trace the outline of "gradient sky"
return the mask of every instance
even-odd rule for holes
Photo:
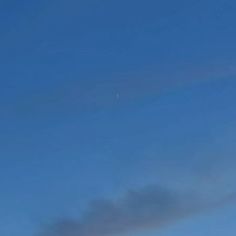
[[[94,210],[91,217],[85,215],[92,202],[102,199],[131,214],[138,210],[140,224],[146,225],[143,214],[150,207],[148,197],[157,195],[145,195],[141,200],[126,194],[135,190],[142,195],[148,186],[167,189],[174,197],[168,200],[159,196],[158,204],[164,205],[163,212],[168,209],[167,224],[162,227],[149,225],[141,229],[129,223],[127,232],[116,231],[116,235],[142,236],[146,235],[175,236],[207,236],[235,235],[236,203],[232,201],[221,204],[215,203],[235,193],[236,144],[236,26],[236,2],[232,0],[118,0],[40,0],[0,0],[0,104],[1,108],[0,127],[0,236],[34,236],[59,219],[84,219],[84,225],[95,225],[95,230],[102,228],[99,218],[103,211]],[[193,197],[194,205],[202,201],[218,207],[206,207],[196,214],[192,213],[182,218],[182,210],[177,207]],[[91,230],[78,236],[104,236],[100,232],[90,235]],[[177,203],[174,209],[170,208],[172,201]],[[132,200],[137,200],[134,212]],[[61,233],[52,236],[72,236]],[[175,212],[175,220],[168,222]],[[182,201],[176,200],[180,193]],[[158,219],[164,216],[158,213]]]

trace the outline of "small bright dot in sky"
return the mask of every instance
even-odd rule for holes
[[[210,236],[236,236],[235,174],[236,162],[236,70],[236,1],[232,0],[81,0],[38,1],[34,0],[0,0],[0,7],[0,176],[0,235],[7,236],[121,236],[125,235],[136,236]]]

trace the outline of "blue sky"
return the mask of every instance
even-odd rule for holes
[[[236,98],[236,45],[235,13],[236,3],[232,0],[165,0],[135,0],[108,1],[88,0],[30,1],[0,0],[0,104],[1,108],[0,133],[0,220],[0,234],[6,236],[33,236],[43,232],[41,236],[62,236],[159,235],[164,236],[197,235],[234,235],[236,231],[234,220],[236,216],[235,200],[227,200],[236,190],[234,184],[236,162],[235,158],[236,120],[235,102]],[[49,224],[53,230],[47,233]],[[101,203],[94,206],[93,201]],[[70,224],[64,228],[65,222]]]

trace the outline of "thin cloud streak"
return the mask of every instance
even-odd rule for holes
[[[214,81],[218,79],[225,79],[230,77],[236,75],[235,67],[231,66],[225,66],[227,67],[218,68],[214,67],[210,68],[195,69],[191,68],[187,70],[182,70],[178,72],[156,73],[149,73],[144,72],[138,75],[132,74],[116,76],[111,76],[112,78],[82,80],[71,82],[66,82],[55,87],[47,87],[47,88],[31,90],[21,95],[16,96],[9,99],[2,99],[6,102],[1,105],[3,114],[10,115],[16,114],[26,116],[29,114],[53,114],[64,113],[68,114],[76,112],[105,109],[118,105],[128,104],[152,97],[159,96],[164,93],[169,91],[178,89],[187,86],[191,86],[210,81]]]

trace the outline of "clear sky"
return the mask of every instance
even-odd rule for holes
[[[236,111],[235,107],[236,95],[236,2],[232,0],[103,0],[0,0],[0,104],[1,108],[0,127],[0,236],[111,236],[115,235],[148,236],[207,236],[236,235],[235,177],[236,159]]]

